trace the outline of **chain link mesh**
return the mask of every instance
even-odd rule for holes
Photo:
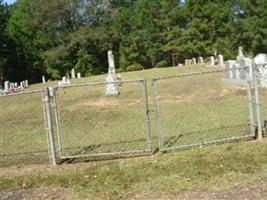
[[[264,135],[266,138],[267,134],[267,88],[262,88],[261,91],[261,96],[262,110],[264,125]]]
[[[120,94],[116,96],[111,96],[105,95],[105,90],[106,84],[83,85],[79,86],[58,88],[56,92],[57,110],[58,115],[59,147],[58,151],[61,152],[62,157],[109,154],[110,155],[120,152],[124,152],[135,153],[135,151],[149,151],[149,146],[147,124],[145,123],[146,117],[146,96],[144,92],[146,88],[143,82],[124,82],[117,84]]]
[[[57,149],[57,154],[61,159],[88,156],[96,157],[103,156],[108,158],[122,154],[133,155],[152,152],[148,104],[153,107],[152,95],[148,97],[146,82],[142,81],[126,81],[117,83],[120,94],[115,96],[106,95],[105,90],[107,83],[89,83],[64,87],[56,87],[50,101],[53,113],[51,117]],[[153,91],[157,114],[160,150],[169,150],[197,145],[246,137],[250,137],[254,134],[252,129],[257,128],[255,93],[255,85],[251,83],[251,88],[237,86],[226,84],[223,80],[223,69],[222,71],[204,72],[173,77],[153,79]],[[43,103],[45,93],[41,89],[12,95],[0,96],[0,128],[1,132],[0,149],[0,167],[28,164],[49,163],[48,146],[49,142],[46,134],[47,116]],[[266,136],[267,106],[267,88],[260,88],[263,115],[265,122],[265,134]],[[249,92],[251,92],[251,105],[249,101]],[[150,114],[153,120],[154,115]],[[250,107],[252,111],[250,116]]]
[[[47,139],[45,130],[44,119],[43,107],[42,102],[42,91],[36,91],[34,92],[30,92],[18,94],[9,95],[0,97],[0,111],[1,109],[0,122],[1,137],[0,144],[0,153],[1,157],[0,164],[1,167],[6,167],[12,165],[34,164],[39,163],[45,163],[49,162],[47,146]]]
[[[156,100],[159,120],[158,123],[161,150],[166,150],[178,148],[183,148],[201,144],[210,143],[213,141],[222,141],[229,138],[246,136],[251,134],[250,125],[248,119],[248,106],[247,87],[238,87],[225,84],[223,80],[223,71],[207,72],[193,74],[174,78],[155,79]]]

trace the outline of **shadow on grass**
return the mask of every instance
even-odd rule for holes
[[[79,156],[88,155],[89,158],[91,153],[92,154],[96,155],[99,154],[99,158],[100,160],[111,159],[121,158],[122,157],[117,155],[111,156],[113,155],[107,156],[101,156],[101,153],[113,153],[120,152],[133,151],[137,150],[134,147],[139,146],[143,143],[144,145],[144,149],[145,151],[146,143],[147,142],[145,138],[141,138],[143,139],[139,139],[128,141],[122,141],[109,143],[105,143],[96,145],[95,144],[86,146],[75,147],[71,148],[65,148],[65,150],[69,150],[69,155],[66,156]],[[68,159],[61,160],[60,164],[61,163],[70,163],[74,162],[80,158],[66,158]],[[132,149],[130,150],[126,150],[122,148],[126,146],[133,147]],[[98,160],[99,159],[94,157],[93,161],[94,160]],[[121,147],[120,149],[116,149],[116,147]],[[98,149],[103,149],[102,151],[98,151]],[[136,155],[134,155],[129,156],[132,157]],[[82,158],[83,160],[85,159],[86,161],[86,158]],[[138,145],[133,145],[135,144],[140,144]],[[134,154],[136,153],[131,153]]]
[[[214,128],[203,130],[205,131],[200,131],[188,132],[183,134],[179,134],[175,136],[170,137],[165,141],[163,145],[167,148],[173,147],[178,143],[179,145],[179,141],[185,137],[191,136],[191,137],[195,135],[196,134],[202,134],[202,137],[202,138],[198,138],[203,140],[203,137],[204,137],[203,133],[211,132],[212,131],[216,131],[221,130],[219,131],[226,129],[235,129],[240,128],[247,127],[247,124],[240,124],[242,125],[230,126],[222,126],[218,128]],[[180,144],[183,145],[189,145],[194,143],[191,138],[190,138],[187,143],[185,142]],[[206,134],[207,137],[205,138],[204,139],[209,140],[211,135],[208,135]],[[189,142],[190,141],[192,142]]]

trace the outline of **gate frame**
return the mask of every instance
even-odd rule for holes
[[[75,84],[63,86],[57,86],[52,88],[53,92],[54,100],[54,110],[55,118],[57,133],[58,140],[59,156],[60,160],[63,160],[79,158],[90,158],[95,159],[101,157],[107,156],[122,157],[133,157],[138,156],[149,155],[153,154],[152,144],[151,127],[150,121],[148,101],[147,86],[147,80],[145,79],[140,79],[136,80],[127,80],[123,81],[105,82],[95,82],[89,83]],[[69,156],[71,155],[66,155],[64,151],[64,146],[62,138],[63,133],[61,125],[60,115],[58,107],[58,97],[57,93],[60,88],[64,88],[85,87],[90,87],[98,85],[102,85],[104,86],[108,84],[122,84],[124,83],[141,83],[143,88],[143,92],[144,116],[145,135],[146,143],[146,149],[144,150],[138,150],[126,151],[106,153],[97,153],[91,154],[77,155]]]
[[[205,70],[198,72],[185,73],[173,76],[161,77],[152,79],[152,85],[154,105],[154,109],[156,113],[157,135],[158,135],[159,151],[162,152],[172,151],[185,149],[187,148],[205,145],[222,143],[239,140],[244,139],[250,139],[255,138],[255,128],[253,112],[253,99],[250,84],[253,83],[253,84],[257,81],[252,80],[246,82],[247,90],[248,115],[249,125],[251,130],[250,134],[249,134],[242,136],[237,136],[227,137],[220,139],[208,141],[206,141],[199,143],[187,144],[181,145],[176,147],[164,148],[163,143],[161,131],[161,121],[160,108],[158,102],[158,94],[157,83],[159,80],[168,79],[182,78],[183,77],[199,75],[205,74],[209,74],[223,72],[228,71],[224,69],[219,69],[221,70],[213,70],[205,71]],[[238,69],[248,69],[248,67],[238,67]],[[229,71],[231,70],[233,69],[229,69]]]

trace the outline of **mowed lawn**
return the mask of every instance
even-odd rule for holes
[[[155,104],[151,79],[158,77],[171,76],[189,72],[216,70],[203,66],[192,66],[154,69],[134,72],[122,73],[123,80],[147,79],[148,104],[150,120],[150,124],[147,123],[147,118],[145,107],[144,84],[140,82],[123,83],[119,85],[120,96],[105,96],[105,85],[94,85],[58,89],[57,93],[59,121],[62,134],[62,145],[58,145],[59,141],[55,119],[54,103],[52,98],[53,126],[56,138],[57,156],[61,150],[65,156],[73,156],[91,154],[150,150],[146,139],[152,137],[153,150],[158,149],[158,143]],[[212,73],[169,79],[158,80],[156,100],[160,114],[160,134],[164,148],[182,147],[186,145],[197,144],[237,136],[243,136],[251,134],[248,117],[247,88],[228,86],[223,81],[223,72]],[[47,139],[43,117],[42,92],[28,95],[1,97],[0,109],[1,113],[0,119],[1,139],[1,167],[40,163],[48,163],[47,148]],[[105,75],[90,77],[72,81],[76,84],[98,82],[104,82]],[[38,89],[58,84],[55,82],[31,85],[30,89]],[[151,137],[148,133],[148,124],[151,131]],[[266,91],[262,92],[266,96]]]
[[[267,141],[265,138],[262,142],[256,141],[249,141],[208,146],[181,151],[175,153],[157,154],[147,157],[143,157],[100,162],[80,163],[61,165],[54,167],[50,165],[32,165],[21,168],[3,168],[1,172],[0,187],[0,198],[7,199],[41,199],[90,199],[94,200],[107,199],[122,199],[126,200],[135,199],[139,200],[148,199],[150,200],[159,199],[241,199],[239,191],[245,191],[249,199],[266,199],[266,194],[267,170]],[[219,197],[208,195],[209,198],[205,198],[207,194],[215,194],[218,193]],[[251,192],[250,188],[255,188]],[[250,196],[256,192],[255,196]]]

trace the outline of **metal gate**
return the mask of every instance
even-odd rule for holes
[[[55,120],[56,124],[58,145],[57,149],[60,159],[67,159],[85,157],[95,159],[102,159],[114,157],[133,156],[153,153],[152,152],[150,129],[150,122],[148,112],[147,88],[145,80],[138,80],[134,81],[122,81],[110,83],[90,83],[60,87],[54,88],[54,100]],[[109,84],[115,84],[119,91],[119,95],[106,95],[105,91]]]
[[[253,84],[242,87],[234,86],[225,84],[223,80],[225,70],[213,70],[187,74],[183,74],[171,77],[166,77],[153,79],[152,84],[153,88],[155,109],[157,114],[157,130],[159,141],[159,147],[160,151],[165,151],[185,148],[200,145],[224,142],[239,139],[255,137],[254,106],[253,100],[254,94]]]

